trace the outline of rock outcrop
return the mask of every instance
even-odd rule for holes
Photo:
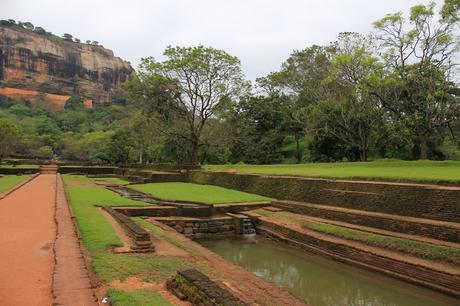
[[[16,26],[8,26],[0,25],[0,93],[14,98],[23,97],[38,97],[52,100],[61,106],[68,96],[79,95],[86,98],[85,105],[90,105],[94,100],[94,103],[110,103],[120,92],[122,83],[128,79],[133,71],[129,63],[115,56],[111,50],[98,46],[69,41],[55,36],[39,34]]]

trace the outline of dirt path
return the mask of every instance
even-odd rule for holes
[[[44,173],[15,191],[0,201],[0,305],[6,306],[23,305],[51,305],[53,301],[52,294],[52,279],[54,264],[53,247],[56,231],[56,225],[54,220],[55,206],[56,175]]]
[[[53,305],[72,305],[93,306],[97,305],[97,299],[93,292],[90,279],[78,240],[67,201],[61,177],[58,176],[57,181],[56,204],[56,213],[55,217],[57,226],[57,235],[54,248],[55,260],[55,265],[52,288],[54,297]]]

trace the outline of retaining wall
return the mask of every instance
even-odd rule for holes
[[[217,217],[204,219],[179,217],[177,218],[156,218],[154,219],[173,228],[178,232],[183,234],[188,237],[194,239],[206,238],[227,237],[234,236],[236,233],[235,223],[232,217]]]
[[[301,202],[285,201],[273,201],[272,206],[295,213],[331,220],[339,221],[397,232],[422,236],[447,241],[456,242],[460,242],[460,224],[456,223],[424,219],[394,215],[360,211],[355,211],[350,209],[338,210],[338,208]]]
[[[258,232],[263,236],[287,243],[298,248],[343,262],[389,275],[390,276],[446,293],[460,297],[460,290],[458,286],[460,282],[460,275],[450,274],[444,273],[416,263],[411,263],[398,260],[385,256],[381,256],[370,251],[359,249],[346,245],[320,239],[284,226],[272,222],[258,220],[259,225],[257,228]]]
[[[83,167],[85,166],[79,167],[72,167],[61,166],[58,170],[59,173],[63,174],[76,173],[90,175],[114,174],[116,169],[115,167]]]
[[[150,234],[144,229],[135,223],[128,217],[120,212],[116,211],[110,207],[103,207],[103,209],[109,213],[122,227],[129,236],[133,241],[135,245],[131,248],[135,251],[153,251],[153,246],[150,238]]]
[[[335,180],[278,176],[266,176],[250,174],[239,174],[223,172],[189,171],[189,182],[217,185],[224,187],[267,196],[279,199],[307,202],[349,208],[424,218],[458,222],[460,218],[460,188],[417,184]]]
[[[223,288],[203,274],[197,270],[193,269],[178,271],[176,275],[171,279],[167,281],[167,288],[182,300],[188,300],[192,305],[209,306],[243,306],[248,305],[235,296],[227,290]]]

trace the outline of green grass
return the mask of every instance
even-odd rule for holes
[[[31,177],[31,175],[2,175],[4,176],[0,176],[0,193],[7,191]]]
[[[370,162],[317,163],[301,164],[254,165],[237,164],[235,165],[211,165],[205,166],[205,169],[215,171],[234,171],[240,173],[247,173],[296,176],[332,178],[361,178],[420,181],[437,181],[460,182],[460,162],[456,161],[412,161],[390,160],[378,160]]]
[[[167,183],[154,183],[130,185],[130,187],[139,191],[151,194],[155,197],[165,200],[171,200],[186,201],[199,202],[207,204],[217,204],[243,202],[251,202],[272,200],[270,198],[248,193],[238,191],[212,185],[203,185],[190,183],[174,182],[169,182]]]
[[[149,306],[172,306],[169,302],[164,299],[160,294],[154,291],[145,289],[138,290],[132,291],[125,291],[114,289],[109,289],[108,294],[111,305],[116,306],[136,306],[140,305]]]
[[[369,245],[386,248],[407,253],[413,255],[424,258],[446,261],[456,264],[460,264],[460,249],[407,239],[382,235],[356,230],[330,224],[322,223],[316,223],[308,222],[299,217],[297,218],[291,214],[283,212],[272,212],[261,209],[259,209],[254,212],[267,217],[283,219],[300,224],[302,227],[341,238],[362,242]]]
[[[93,181],[101,180],[110,182],[114,184],[121,185],[126,185],[130,183],[128,180],[122,178],[116,177],[97,177],[99,178],[94,178]]]
[[[171,276],[179,269],[192,268],[192,263],[184,262],[182,258],[173,256],[157,256],[153,254],[114,254],[109,251],[110,246],[121,246],[122,242],[113,230],[112,226],[103,216],[99,210],[95,205],[104,204],[114,206],[134,206],[145,205],[145,203],[129,200],[122,197],[115,193],[94,184],[91,179],[83,176],[64,175],[65,186],[75,215],[77,224],[81,233],[84,245],[91,255],[94,270],[100,279],[107,283],[117,279],[123,280],[130,276],[134,276],[149,282],[163,281]]]

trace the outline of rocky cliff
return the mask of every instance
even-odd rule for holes
[[[8,95],[14,98],[23,97],[43,97],[62,102],[67,96],[78,95],[87,98],[86,105],[90,99],[96,103],[110,103],[119,94],[122,83],[128,79],[133,71],[132,67],[126,62],[119,58],[114,56],[113,52],[101,46],[89,45],[65,40],[55,36],[39,34],[17,27],[0,25],[0,94]]]

